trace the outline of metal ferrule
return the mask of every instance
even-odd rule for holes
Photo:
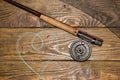
[[[84,40],[93,44],[100,46],[102,46],[103,40],[97,37],[86,33],[87,32],[79,31],[77,34],[77,36],[83,40]]]

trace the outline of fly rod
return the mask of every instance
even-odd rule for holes
[[[15,6],[28,12],[38,17],[42,20],[50,24],[52,24],[52,25],[57,27],[58,28],[68,32],[74,35],[75,36],[80,37],[78,38],[82,38],[81,39],[96,45],[101,46],[102,46],[103,40],[102,39],[87,33],[88,32],[85,32],[79,29],[74,28],[69,25],[63,23],[48,16],[47,16],[44,14],[34,10],[19,3],[15,1],[11,0],[3,0]]]

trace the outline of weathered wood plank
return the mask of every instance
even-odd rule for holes
[[[87,1],[81,0],[46,0],[32,0],[26,1],[28,0],[19,1],[21,0],[15,0],[18,2],[25,5],[30,7],[41,12],[50,16],[54,18],[64,22],[73,26],[95,26],[104,27],[105,25],[111,27],[119,27],[120,22],[119,21],[119,16],[120,12],[119,9],[120,1],[118,0],[100,0],[96,2],[96,0],[85,0]],[[39,27],[43,25],[45,26],[49,25],[47,24],[42,21],[38,21],[40,20],[36,17],[13,6],[1,0],[0,3],[0,21],[1,27],[5,26],[6,27],[10,27],[8,26],[14,27],[12,26],[23,27]]]
[[[72,26],[86,26],[91,27],[95,26],[100,27],[105,27],[105,25],[100,22],[101,21],[94,19],[96,18],[93,18],[87,14],[82,11],[75,8],[65,3],[58,0],[28,0],[30,1],[25,0],[21,1],[22,0],[14,0],[29,7],[36,10],[48,15],[56,19]],[[44,27],[42,26],[46,27],[50,27],[51,26],[46,23],[40,20],[36,17],[32,15],[31,14],[24,11],[11,5],[7,3],[2,0],[0,2],[0,27]],[[53,27],[52,25],[51,27]]]
[[[78,38],[73,36],[70,34],[64,31],[58,29],[52,28],[18,28],[1,28],[0,31],[0,52],[1,52],[0,56],[1,56],[0,60],[20,60],[18,53],[16,49],[16,43],[20,35],[22,35],[22,33],[28,32],[32,32],[32,31],[36,33],[37,35],[38,31],[40,33],[38,35],[42,38],[43,42],[43,47],[40,46],[42,46],[41,41],[42,40],[38,38],[37,37],[33,43],[31,43],[31,41],[35,35],[35,34],[30,34],[26,35],[22,38],[21,39],[23,40],[20,40],[20,44],[18,47],[21,52],[21,54],[25,60],[30,60],[30,58],[33,58],[33,60],[72,60],[69,54],[69,50],[68,45],[70,45],[73,41],[78,40]],[[95,35],[104,39],[104,43],[102,47],[94,46],[93,47],[93,52],[91,57],[90,60],[120,60],[120,39],[109,30],[110,29],[104,28],[80,28],[83,30],[87,31],[87,32]],[[39,48],[37,47],[42,47],[38,50],[34,49],[37,48]],[[35,46],[31,47],[31,45],[32,44]],[[36,48],[33,48],[34,47]]]
[[[97,19],[98,20],[102,23],[109,27],[120,27],[119,24],[120,26],[120,19],[119,14],[120,16],[120,10],[119,5],[120,7],[120,1],[118,0],[68,0],[70,1],[66,0],[59,0],[62,1],[80,10],[81,10],[92,17],[93,18]]]
[[[119,8],[120,4],[120,0],[96,0],[98,1],[94,0],[68,0],[70,1],[66,0],[59,0],[66,3],[77,9],[81,10],[85,13],[89,15],[93,18],[94,18],[102,23],[107,27],[120,38],[120,36],[118,32],[116,31],[118,31],[117,28],[120,28],[120,16],[119,18],[120,12],[120,6]],[[110,28],[112,27],[116,27],[116,29]],[[119,30],[120,32],[120,29]]]
[[[86,1],[82,0],[74,0],[76,1],[68,0],[70,1],[64,0],[31,0],[29,1],[25,0],[21,1],[19,0],[15,0],[18,2],[36,10],[48,15],[64,23],[68,24],[72,26],[87,27],[104,27],[106,26],[120,38],[120,36],[116,29],[112,29],[111,27],[118,27],[119,29],[119,24],[120,24],[119,20],[119,16],[120,12],[119,11],[119,7],[120,1],[118,0],[113,0],[115,1],[109,0],[111,1],[104,0],[100,0],[96,2],[96,1],[92,0],[91,1],[87,0]],[[36,27],[53,27],[53,26],[43,21],[29,13],[26,12],[11,5],[7,3],[2,0],[0,2],[0,27]],[[95,1],[96,3],[94,4]]]
[[[75,62],[67,61],[69,62],[61,61],[50,61],[46,68],[44,68],[46,63],[46,61],[28,61],[27,63],[36,70],[37,73],[39,73],[39,75],[37,75],[33,72],[23,63],[19,61],[2,61],[4,62],[0,62],[0,79],[3,80],[40,80],[40,78],[45,78],[41,80],[110,80],[119,80],[120,78],[120,65],[119,61],[94,61],[80,62]]]

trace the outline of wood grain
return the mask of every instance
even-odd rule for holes
[[[120,16],[120,0],[14,0],[31,8],[41,12],[56,19],[72,26],[76,28],[82,27],[81,29],[87,32],[102,38],[104,42],[102,47],[92,45],[93,51],[89,61],[83,62],[76,62],[71,59],[69,52],[69,47],[72,42],[79,39],[68,33],[62,30],[60,30],[49,24],[41,20],[37,17],[20,9],[13,6],[7,3],[2,0],[0,0],[0,80],[120,80],[120,25],[120,19],[119,14]],[[22,37],[19,43],[18,47],[21,55],[24,60],[24,63],[23,61],[18,53],[17,49],[17,41]],[[25,63],[25,62],[35,70],[37,74],[30,69]],[[33,43],[30,41],[37,35]],[[34,45],[35,49],[31,46]],[[42,39],[43,41],[43,47],[42,44]]]
[[[44,77],[45,80],[110,80],[119,80],[120,78],[120,71],[119,62],[115,61],[88,61],[83,63],[77,62],[73,62],[55,61],[50,61],[48,66],[47,67],[42,74],[42,72],[41,72],[46,62],[42,61],[43,62],[37,61],[28,61],[28,62],[40,75],[42,79]],[[39,80],[39,77],[28,68],[25,65],[22,61],[2,61],[4,62],[0,62],[0,79],[3,80],[3,79],[6,80]]]
[[[38,51],[34,50],[31,46],[31,40],[35,34],[25,35],[20,42],[19,48],[20,48],[22,55],[25,59],[26,60],[27,60],[31,59],[29,58],[34,56],[34,60],[68,60],[72,60],[69,54],[69,50],[68,45],[70,45],[73,41],[78,40],[78,38],[73,36],[70,34],[64,31],[58,29],[52,28],[28,28],[30,29],[22,28],[1,28],[0,31],[0,49],[1,55],[0,53],[1,59],[2,60],[20,60],[18,56],[18,54],[16,50],[16,43],[20,35],[22,35],[22,33],[29,32],[33,32],[37,33],[41,31],[42,31],[41,34],[39,34],[42,39],[43,37],[44,42],[43,43],[43,47],[39,50]],[[104,39],[103,47],[93,46],[93,52],[91,57],[90,60],[120,60],[120,39],[110,31],[106,28],[82,28],[82,30],[84,30],[92,34],[96,35],[101,38]],[[34,43],[34,46],[37,47],[41,46],[41,40],[38,38],[37,38]],[[52,38],[44,38],[47,36],[50,35],[51,37]],[[102,35],[101,33],[102,31]]]
[[[104,25],[99,21],[94,18],[93,18],[87,14],[82,11],[75,8],[65,3],[58,0],[31,0],[29,1],[25,0],[21,1],[17,0],[16,1],[31,8],[41,12],[49,16],[53,17],[53,18],[63,22],[64,23],[68,24],[72,26],[89,26],[87,27],[91,26],[104,27],[106,26]],[[47,27],[51,26],[47,23],[46,23],[38,18],[18,8],[14,7],[14,6],[7,3],[3,1],[0,1],[0,27],[44,27],[42,26]],[[53,27],[52,25],[51,27]]]
[[[109,27],[120,27],[119,24],[120,24],[119,19],[120,21],[119,13],[120,15],[119,5],[120,7],[120,1],[118,0],[68,0],[70,1],[66,0],[59,0],[64,2],[68,4],[69,4],[78,9],[81,10],[89,15],[94,18],[98,20],[104,24]]]
[[[120,6],[119,8],[120,4],[120,1],[118,0],[68,0],[70,1],[66,0],[59,0],[66,3],[79,10],[82,11],[87,14],[93,18],[94,18],[99,21],[107,27],[120,38],[120,36],[118,30],[118,28],[120,32],[120,25],[119,27],[120,23],[120,15],[119,17],[120,13]],[[114,27],[116,29],[114,29],[110,27]],[[89,23],[88,20],[87,23]],[[89,21],[91,21],[90,19]]]
[[[68,0],[70,1],[64,0],[32,0],[28,1],[26,0],[22,1],[16,0],[18,2],[31,8],[41,12],[47,15],[52,17],[57,20],[72,26],[87,27],[107,27],[120,38],[120,36],[118,30],[120,22],[119,21],[119,7],[120,1],[118,0],[113,0],[115,1],[109,0],[111,1],[104,0],[100,1],[102,0],[97,1],[97,2],[93,0],[90,1],[86,0],[87,1],[81,0],[74,0],[76,1]],[[1,0],[0,3],[0,27],[36,27],[53,27],[53,26],[43,21],[31,14],[13,6]],[[110,27],[115,27],[117,28],[112,28]],[[95,2],[97,3],[94,3]],[[120,32],[120,29],[119,30]]]
[[[18,2],[34,9],[50,16],[56,19],[64,22],[73,26],[97,26],[101,27],[102,26],[106,26],[104,25],[111,27],[119,27],[120,22],[119,21],[119,13],[120,15],[119,9],[120,1],[118,0],[98,0],[100,1],[92,0],[85,0],[87,1],[81,0],[74,0],[76,1],[71,0],[67,1],[68,0],[43,0],[32,0],[28,1],[26,0],[22,1],[16,0]],[[46,23],[42,23],[44,22],[40,20],[36,17],[24,11],[14,7],[15,6],[9,5],[9,4],[2,1],[1,0],[0,7],[0,11],[2,14],[1,16],[0,14],[1,20],[1,26],[9,27],[7,26],[16,27],[29,27],[27,26],[34,27],[39,27],[42,25],[49,25]],[[11,22],[11,18],[12,16],[13,20]],[[6,19],[7,21],[7,22],[5,21]]]

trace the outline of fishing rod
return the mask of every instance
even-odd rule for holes
[[[15,6],[28,12],[38,17],[42,20],[58,28],[70,33],[75,36],[77,36],[77,37],[82,39],[82,40],[86,41],[83,45],[81,42],[76,44],[73,44],[71,48],[73,49],[73,46],[75,45],[82,45],[80,46],[87,44],[88,44],[88,42],[95,45],[102,46],[103,40],[103,39],[97,37],[87,33],[88,32],[86,32],[82,30],[71,27],[71,26],[61,22],[50,17],[44,14],[32,9],[17,2],[12,0],[4,0],[4,1],[9,3]],[[83,55],[84,50],[87,49],[87,51],[89,50],[88,54],[90,52],[89,47],[90,47],[89,45],[88,48],[86,48],[87,46],[84,46],[85,49],[83,49],[83,47],[78,48],[78,52],[76,53],[75,52],[76,47],[75,50],[74,48],[74,53],[72,50],[71,53],[72,51],[71,55],[73,53],[77,54],[78,53],[82,53]],[[79,56],[78,54],[77,57]],[[75,46],[77,47],[79,46]],[[73,55],[72,57],[74,57]],[[76,61],[76,58],[75,59]]]

